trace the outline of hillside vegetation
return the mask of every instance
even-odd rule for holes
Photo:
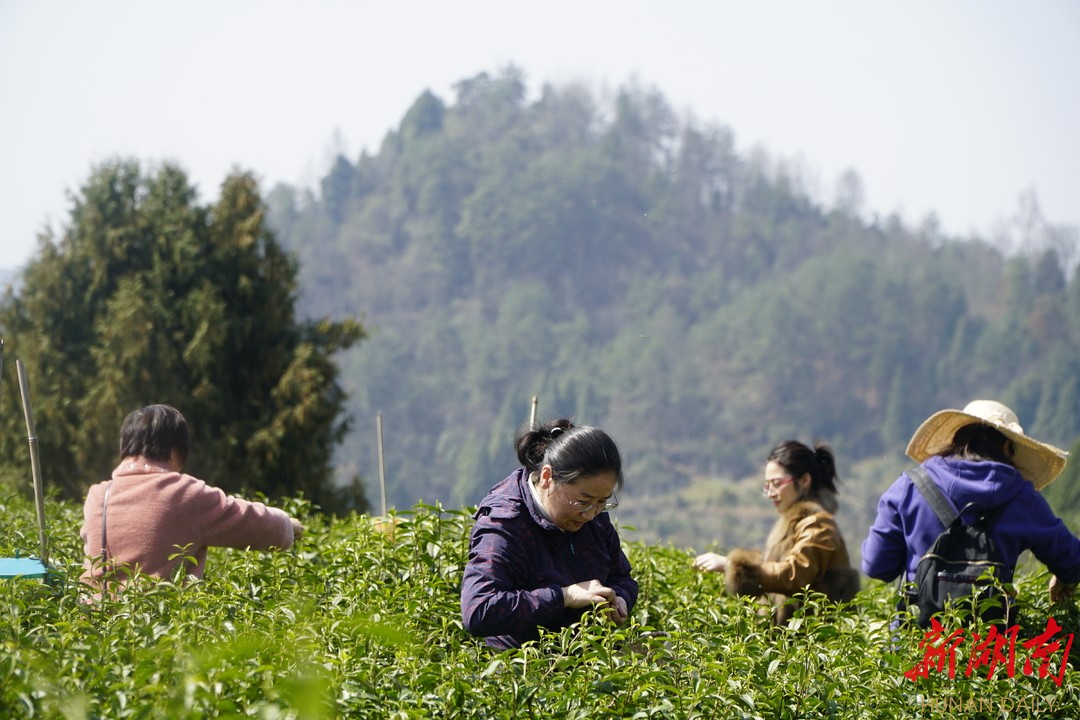
[[[965,631],[951,679],[947,663],[914,681],[905,676],[926,659],[919,631],[889,631],[894,588],[874,582],[845,610],[821,606],[822,616],[799,617],[787,630],[773,631],[751,602],[723,595],[721,578],[692,572],[686,551],[636,542],[625,547],[642,591],[628,625],[616,628],[590,613],[577,625],[511,652],[495,654],[461,628],[458,594],[471,520],[467,512],[420,506],[400,515],[394,533],[381,532],[369,516],[306,516],[303,502],[286,508],[304,518],[308,532],[293,551],[277,554],[212,550],[206,580],[182,586],[147,583],[115,599],[89,605],[87,589],[79,586],[81,506],[51,501],[47,506],[55,570],[52,585],[29,579],[0,581],[0,716],[14,718],[353,718],[829,718],[1076,717],[1080,704],[1075,668],[1062,666],[1066,653],[1049,645],[1069,640],[1079,618],[1075,605],[1048,606],[1045,573],[1022,577],[1019,593],[1030,600],[1021,613],[1013,672],[978,655],[971,633],[986,631],[963,618],[947,618],[946,629]],[[31,504],[20,498],[0,495],[0,556],[37,545]],[[1068,628],[1030,649],[1021,644],[1044,632],[1049,616]]]
[[[826,439],[837,453],[852,535],[864,532],[876,497],[904,466],[903,449],[918,423],[934,411],[986,396],[1013,406],[1030,434],[1068,448],[1080,438],[1080,284],[1075,273],[1076,229],[1055,227],[1040,217],[1034,197],[1021,204],[1016,224],[991,241],[943,236],[932,217],[913,229],[894,217],[862,220],[860,180],[845,174],[833,207],[813,201],[796,171],[761,154],[739,155],[729,128],[678,118],[658,90],[627,85],[608,98],[578,86],[548,87],[528,101],[522,75],[513,68],[460,81],[451,102],[424,91],[375,153],[337,157],[315,193],[281,185],[268,192],[269,222],[300,259],[300,309],[313,316],[363,317],[371,337],[341,361],[354,426],[336,455],[340,469],[364,476],[372,504],[378,502],[375,415],[382,412],[390,504],[475,502],[514,466],[510,440],[537,394],[542,418],[568,415],[611,431],[628,459],[625,517],[648,538],[723,545],[763,538],[769,513],[755,514],[752,483],[771,445],[789,437]]]
[[[208,205],[179,167],[119,159],[98,165],[75,194],[68,226],[47,237],[0,301],[0,327],[9,361],[0,388],[0,483],[26,489],[19,472],[29,464],[12,359],[25,361],[33,390],[45,484],[76,500],[115,466],[116,433],[123,415],[142,404],[165,401],[183,410],[196,436],[189,471],[229,491],[305,498],[330,513],[381,508],[376,420],[381,415],[388,505],[405,509],[420,501],[458,507],[476,502],[516,465],[510,441],[538,397],[540,419],[566,416],[610,431],[624,453],[627,480],[620,511],[632,538],[700,548],[761,544],[774,516],[758,494],[763,457],[780,439],[825,440],[836,452],[841,482],[840,523],[853,549],[865,534],[878,496],[906,465],[902,450],[918,423],[934,411],[980,397],[999,399],[1016,409],[1028,434],[1080,450],[1080,285],[1076,228],[1054,226],[1041,217],[1035,195],[1025,196],[1014,223],[992,239],[945,237],[931,216],[914,229],[894,217],[865,219],[859,176],[846,172],[831,205],[814,200],[797,170],[758,151],[741,155],[728,128],[677,117],[658,90],[629,85],[607,96],[579,86],[545,87],[528,100],[521,72],[510,68],[458,82],[452,102],[423,91],[375,153],[337,157],[315,191],[284,186],[260,189],[253,172],[235,171]],[[1062,512],[1080,514],[1080,485],[1072,475],[1047,492]]]

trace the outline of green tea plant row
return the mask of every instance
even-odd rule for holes
[[[391,531],[364,515],[338,519],[313,514],[302,500],[285,509],[306,518],[307,533],[295,549],[280,554],[212,550],[205,581],[188,583],[144,582],[115,599],[94,603],[79,581],[81,507],[50,501],[48,511],[54,573],[50,583],[28,579],[0,581],[0,717],[11,718],[490,718],[815,718],[1078,717],[1080,695],[1075,668],[1068,666],[1060,683],[1022,670],[1031,653],[1018,645],[1012,678],[1000,664],[991,679],[986,665],[965,676],[971,645],[970,631],[957,651],[953,678],[946,667],[914,682],[905,675],[926,657],[922,631],[889,628],[895,606],[895,587],[870,582],[848,608],[829,607],[823,600],[785,629],[774,630],[752,601],[724,595],[721,577],[692,572],[687,550],[631,542],[626,548],[642,591],[629,624],[618,628],[589,613],[582,622],[517,651],[495,654],[461,628],[458,594],[472,520],[468,511],[421,505],[397,516]],[[1021,578],[1018,591],[1031,599],[1021,610],[1020,641],[1037,636],[1051,614],[1062,626],[1061,641],[1079,625],[1075,604],[1048,605],[1045,572]],[[0,496],[0,553],[37,547],[32,506],[21,498]],[[953,616],[946,628],[983,631],[969,620]]]

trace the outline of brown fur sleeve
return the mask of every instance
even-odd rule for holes
[[[761,573],[762,553],[756,550],[734,549],[727,556],[727,567],[725,577],[727,593],[741,595],[761,595]]]

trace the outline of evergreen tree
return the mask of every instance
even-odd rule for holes
[[[147,403],[171,403],[183,412],[193,429],[194,449],[186,470],[228,491],[255,490],[275,497],[302,494],[324,507],[365,506],[363,497],[339,498],[332,476],[332,451],[349,425],[340,417],[345,401],[333,355],[361,340],[364,331],[355,320],[297,322],[294,312],[297,266],[264,225],[265,210],[253,177],[237,173],[226,179],[216,206],[202,207],[182,170],[166,165],[145,176],[137,163],[118,161],[98,167],[75,198],[69,227],[57,242],[48,241],[26,269],[18,293],[9,292],[0,305],[0,324],[9,342],[10,355],[24,359],[30,375],[46,482],[69,497],[80,497],[86,485],[106,478],[117,459],[117,435],[123,416]],[[8,462],[28,462],[21,447],[6,442],[0,449]],[[13,434],[13,414],[0,418],[7,437]]]

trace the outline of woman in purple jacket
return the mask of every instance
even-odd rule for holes
[[[507,649],[539,637],[539,628],[558,629],[576,622],[588,607],[602,606],[608,618],[618,624],[625,623],[638,595],[638,587],[607,511],[618,505],[615,490],[623,481],[619,451],[613,440],[599,428],[575,425],[561,418],[536,429],[522,428],[515,436],[516,455],[523,466],[493,487],[479,505],[471,537],[469,558],[463,577],[461,607],[464,626],[472,634],[485,637],[489,647]]]
[[[1052,600],[1067,596],[1080,578],[1080,542],[1054,513],[1039,491],[1053,481],[1065,467],[1067,452],[1025,436],[1016,416],[1006,405],[993,401],[980,400],[969,403],[963,410],[943,410],[930,417],[919,427],[908,445],[907,454],[921,465],[958,512],[973,502],[975,509],[985,512],[1002,508],[989,532],[1001,554],[1009,583],[1019,554],[1028,549],[1055,574],[1050,586]],[[877,517],[862,545],[862,570],[868,576],[890,582],[904,572],[907,580],[913,580],[919,561],[945,528],[906,472],[879,499]]]

